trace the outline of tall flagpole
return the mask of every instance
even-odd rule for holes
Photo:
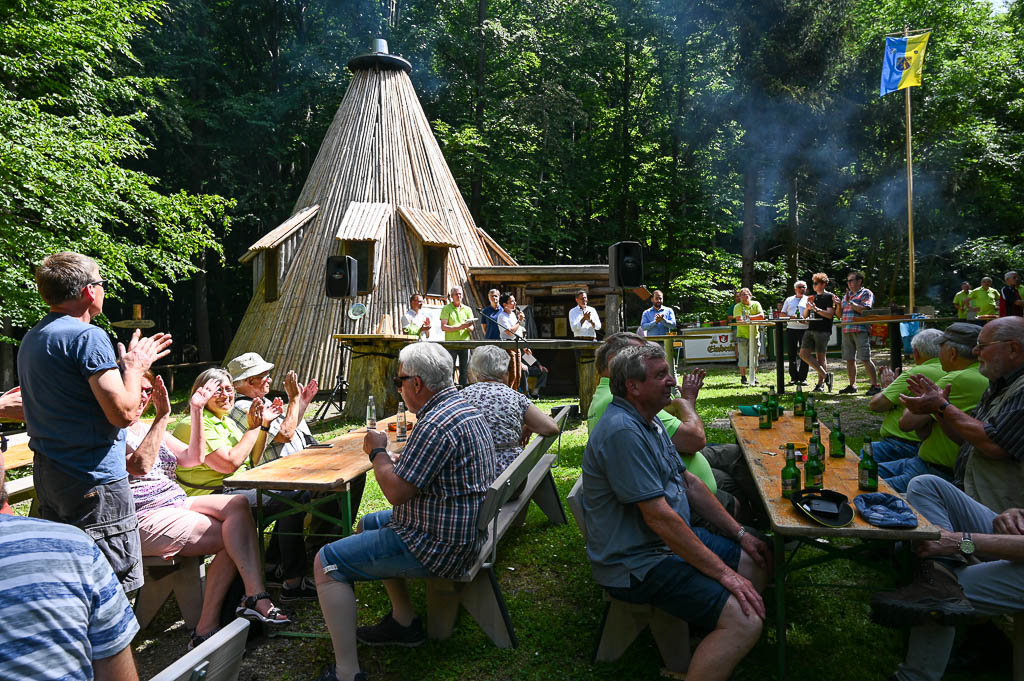
[[[915,306],[915,253],[913,223],[913,194],[911,124],[911,106],[910,87],[904,88],[905,94],[906,153],[907,175],[907,205],[908,227],[909,271],[909,313],[913,314]],[[909,25],[905,25],[904,36],[909,38]]]

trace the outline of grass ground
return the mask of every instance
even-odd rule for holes
[[[646,632],[617,663],[594,664],[590,661],[603,612],[601,592],[591,578],[583,541],[574,522],[554,528],[534,505],[524,526],[510,531],[501,544],[496,569],[519,641],[517,649],[497,650],[464,612],[450,641],[429,641],[417,650],[360,647],[360,662],[375,681],[473,679],[484,680],[571,680],[654,679],[659,677],[660,659],[652,639]],[[902,658],[905,641],[904,633],[875,626],[868,618],[870,593],[897,584],[897,571],[887,559],[880,559],[870,568],[843,561],[823,564],[792,576],[787,592],[789,678],[799,680],[864,681],[887,678]],[[262,638],[244,660],[241,680],[312,680],[332,657],[329,641],[320,639]],[[166,605],[156,622],[136,639],[135,650],[142,678],[147,678],[184,652],[187,636],[173,602]],[[737,405],[754,403],[762,389],[740,385],[733,369],[711,367],[697,406],[706,424],[726,417]],[[851,448],[858,449],[865,436],[876,434],[880,418],[867,411],[865,397],[822,395],[825,411],[840,410]],[[774,600],[770,592],[766,596],[769,618],[760,642],[735,672],[735,680],[776,679],[775,655]],[[561,464],[552,471],[563,499],[577,478],[586,441],[586,425],[578,420],[568,423],[561,441]],[[380,583],[358,584],[359,624],[373,624],[389,610],[388,600]],[[298,621],[295,630],[325,632],[318,605],[312,601],[292,609]],[[954,681],[995,681],[1009,678],[1009,658],[1000,671],[951,673],[944,678]],[[361,514],[388,506],[372,478],[367,485]],[[708,428],[709,441],[734,442],[731,429]],[[413,581],[410,589],[419,612],[425,612],[424,585]],[[326,436],[354,425],[334,421],[322,430]],[[545,410],[570,400],[543,400],[537,405]]]

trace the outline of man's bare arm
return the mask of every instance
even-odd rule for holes
[[[138,676],[130,645],[111,657],[93,660],[93,668],[95,681],[138,681]]]

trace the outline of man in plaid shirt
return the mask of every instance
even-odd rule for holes
[[[856,320],[873,307],[874,297],[872,292],[863,286],[864,276],[861,271],[851,271],[847,277],[848,290],[841,303],[843,327],[842,325],[842,356],[846,361],[849,385],[840,391],[841,394],[852,394],[857,392],[856,381],[857,372],[856,359],[861,361],[870,381],[870,386],[865,395],[872,396],[882,391],[878,384],[876,368],[871,358],[867,324],[851,324],[847,323]]]
[[[316,557],[314,571],[322,610],[333,644],[336,665],[329,665],[318,681],[359,681],[368,678],[359,669],[355,641],[370,645],[419,646],[426,637],[410,601],[403,577],[460,577],[476,558],[486,537],[477,532],[477,515],[487,490],[496,475],[493,439],[486,418],[459,395],[452,381],[453,362],[447,351],[436,343],[413,343],[401,350],[395,387],[410,410],[417,414],[417,423],[402,454],[389,453],[387,434],[368,430],[363,446],[369,457],[382,492],[395,508],[363,516],[361,533],[327,544]],[[374,626],[356,628],[355,581],[383,579],[393,610]]]

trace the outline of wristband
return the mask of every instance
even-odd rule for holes
[[[378,447],[371,450],[368,456],[371,463],[372,464],[376,455],[380,453],[387,453],[387,449],[382,447]]]
[[[735,540],[739,543],[742,539],[747,533],[746,529],[742,527],[741,527],[739,531],[736,533]]]
[[[260,428],[261,431],[268,432],[268,434],[270,429],[268,425],[261,425]]]

